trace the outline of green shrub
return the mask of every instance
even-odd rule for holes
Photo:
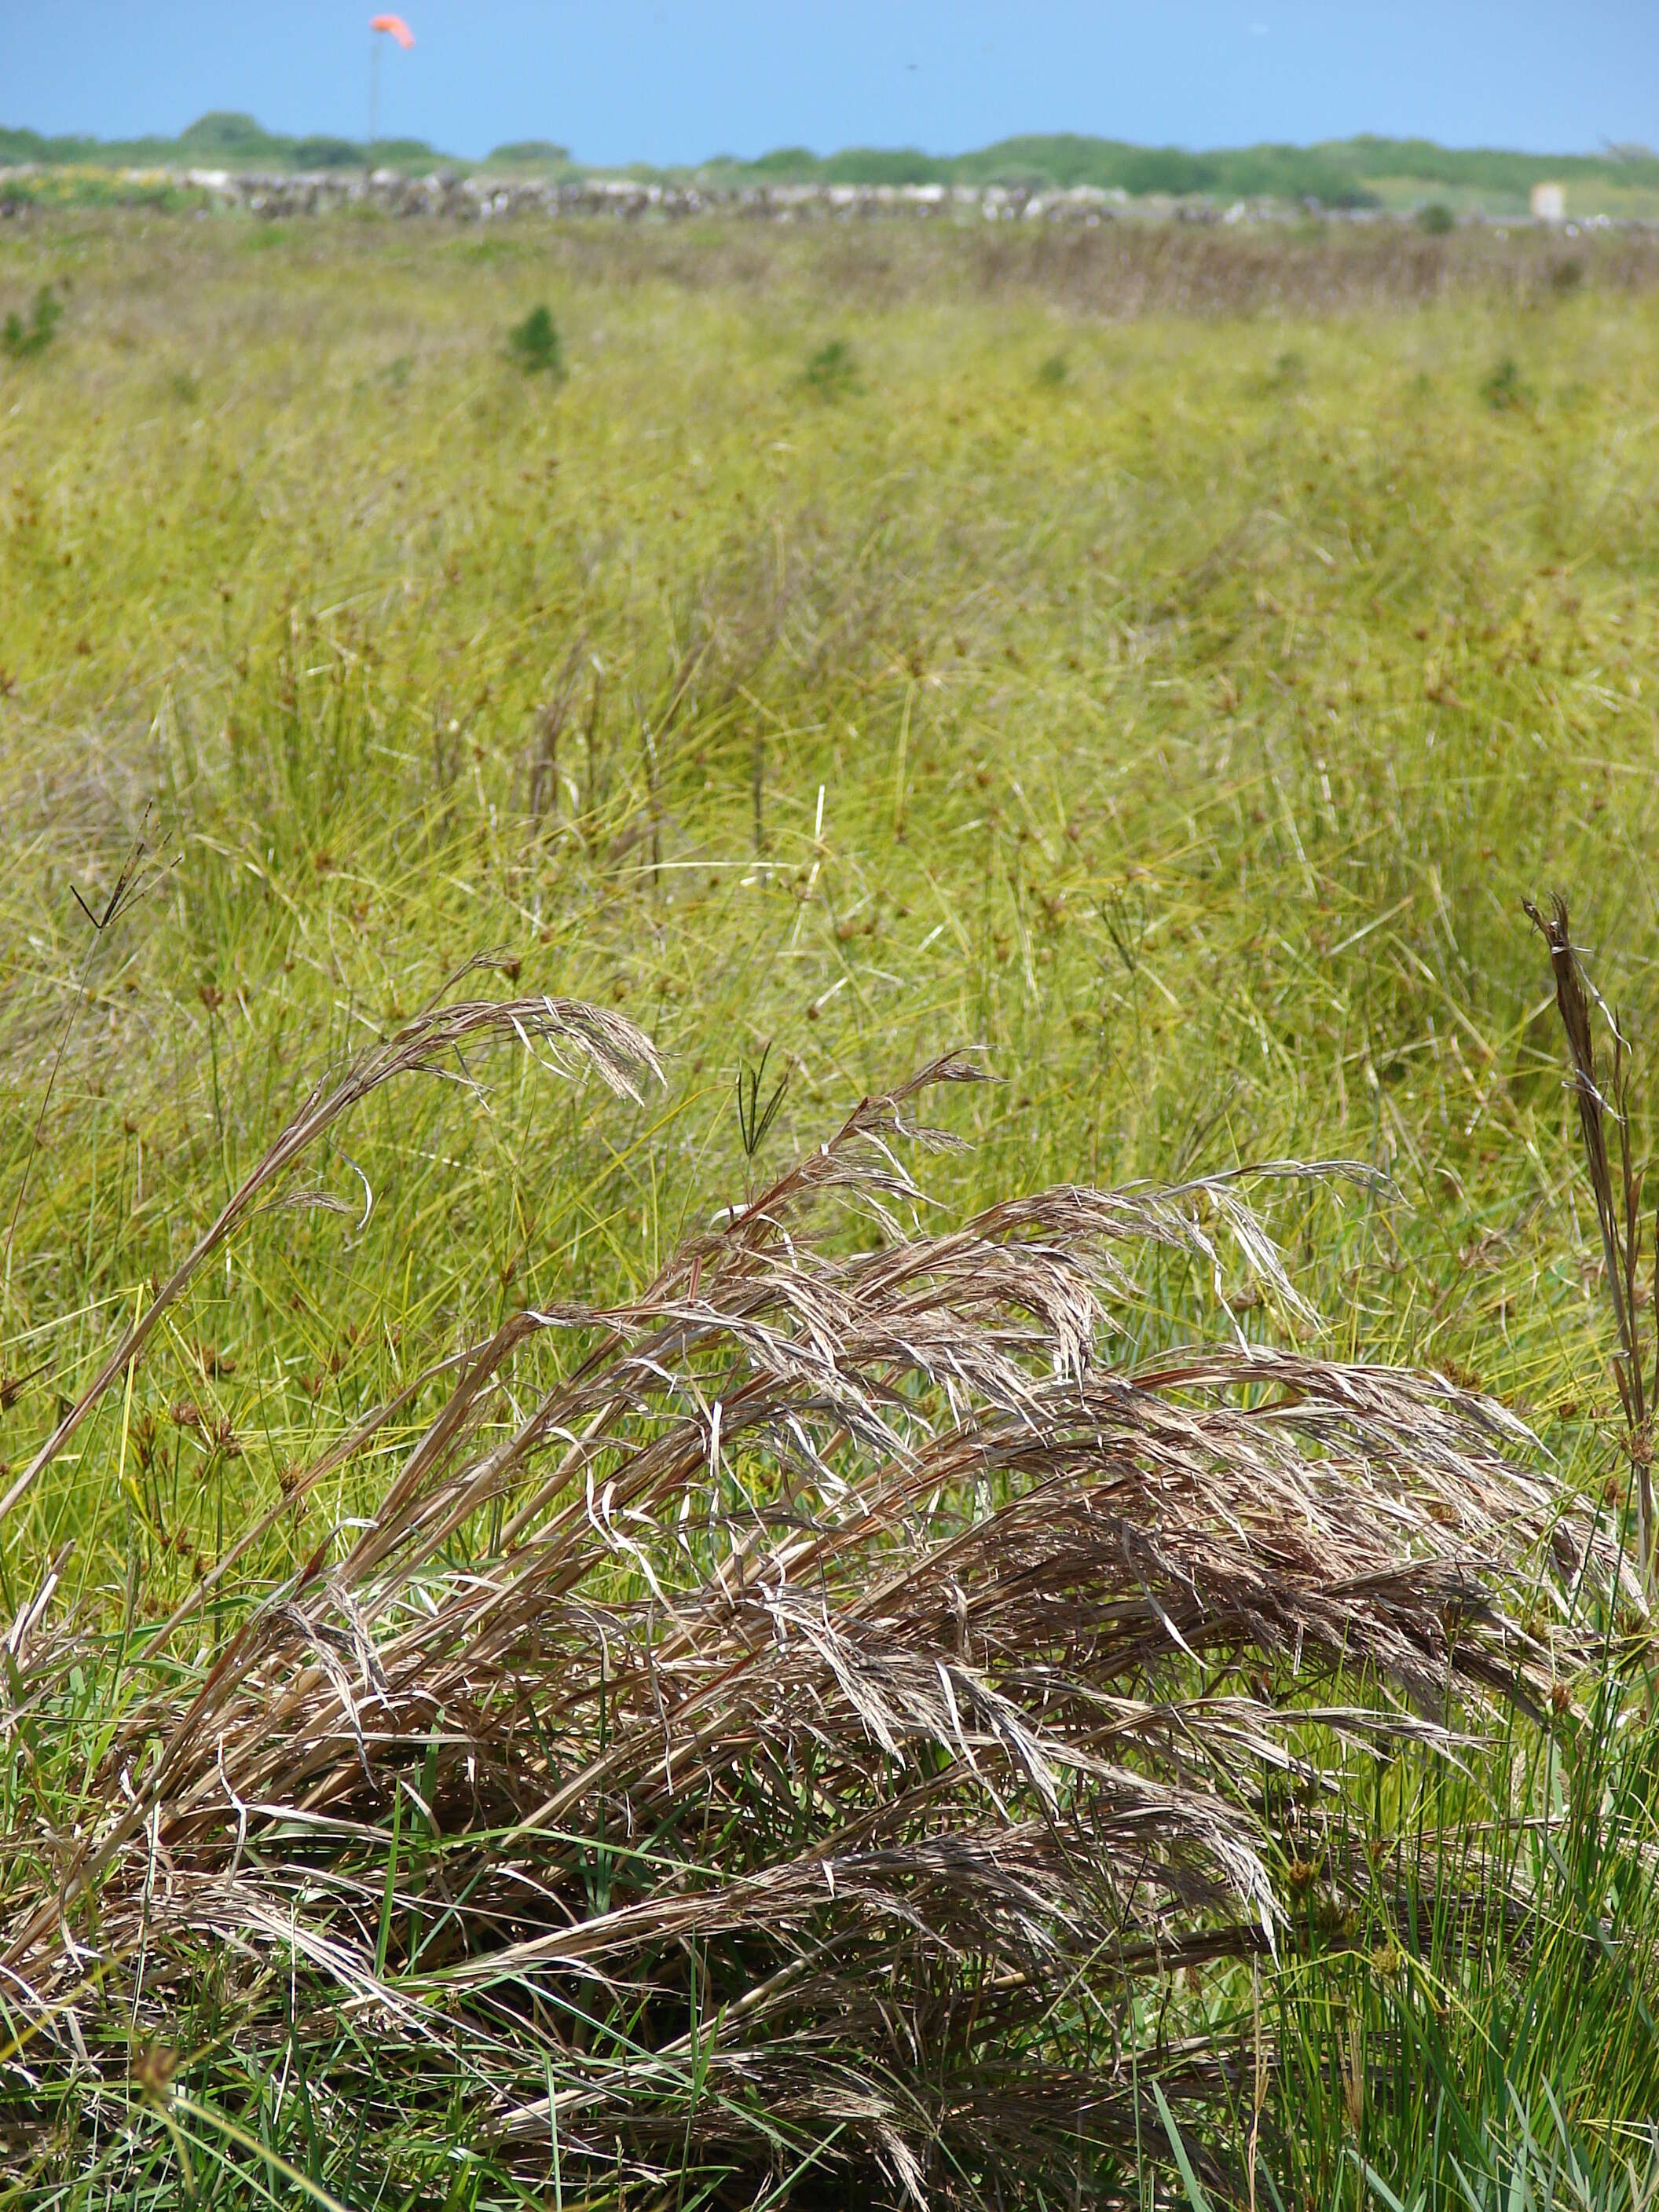
[[[856,361],[851,346],[842,339],[827,341],[810,356],[804,374],[804,383],[826,402],[837,399],[859,388]]]
[[[1057,352],[1046,358],[1037,369],[1037,381],[1043,386],[1056,388],[1067,382],[1069,373],[1068,364],[1065,354]]]
[[[1501,358],[1481,383],[1480,392],[1488,406],[1498,412],[1522,410],[1530,404],[1530,392],[1514,359],[1507,356]]]
[[[544,374],[559,380],[565,374],[561,334],[551,313],[545,304],[537,304],[507,334],[507,349],[512,357],[526,374]]]
[[[1424,206],[1419,212],[1416,219],[1419,230],[1431,235],[1443,235],[1452,233],[1456,228],[1456,218],[1451,209],[1443,203],[1435,202]]]
[[[1307,369],[1304,357],[1293,348],[1280,352],[1276,357],[1271,370],[1258,373],[1247,380],[1246,387],[1255,397],[1262,398],[1288,394],[1300,389],[1306,383]]]
[[[49,284],[37,291],[28,322],[15,309],[7,315],[3,326],[0,326],[0,349],[10,359],[19,361],[36,357],[45,351],[52,340],[63,312],[62,303]]]

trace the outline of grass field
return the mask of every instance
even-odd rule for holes
[[[1654,1729],[1645,1629],[1586,1569],[1552,1612],[1537,1492],[1506,1489],[1472,1400],[1486,1392],[1536,1432],[1503,1444],[1526,1481],[1554,1482],[1583,1560],[1628,1537],[1615,1342],[1546,951],[1520,909],[1559,888],[1638,1055],[1659,1016],[1654,589],[1659,567],[1659,304],[1626,247],[1185,239],[1108,248],[920,233],[458,234],[67,214],[0,236],[0,319],[52,284],[65,311],[46,344],[0,369],[5,1274],[0,2205],[900,2203],[1650,2205],[1659,2190]],[[1045,1435],[1064,1302],[1037,1252],[1094,1268],[1101,1359],[1173,1410],[1202,1394],[1172,1354],[1201,1340],[1233,1362],[1204,1477],[1101,1565],[1064,1665],[1092,1668],[1076,1771],[1054,1788],[1013,1721],[953,1704],[950,1632],[1067,1504],[1010,1444],[866,1512],[837,1553],[815,1516],[957,1398]],[[902,1632],[941,1720],[897,1663],[813,1675],[779,1568],[770,1624],[720,1645],[721,1682],[795,1656],[675,1784],[659,1685],[696,1644],[669,1567],[716,1586],[811,1529],[826,1644],[866,1590],[956,1594]],[[678,1413],[617,1346],[673,1365],[744,1220],[724,1216],[938,1055],[974,1054],[992,1083],[950,1085],[880,1126],[926,1198],[799,1226],[722,1349],[685,1352]],[[295,1176],[262,1185],[186,1285],[120,1349],[315,1085],[418,1018],[463,963],[486,956],[447,1001],[514,1001],[520,1035],[435,1018],[434,1073],[404,1073],[322,1129]],[[1286,1537],[1252,1552],[1212,1648],[1206,1573],[1249,1522],[1295,1407],[1332,1401],[1312,1362],[1433,1370],[1455,1387],[1355,1414],[1363,1449],[1310,1419],[1292,1520],[1331,1548],[1292,1605]],[[1228,1185],[1127,1201],[1121,1277],[1034,1194],[1181,1183],[1255,1162],[1345,1160],[1378,1178],[1246,1184],[1310,1315],[1257,1253]],[[955,1258],[945,1304],[884,1307],[880,1348],[848,1351],[872,1242],[1033,1202]],[[1061,1662],[1038,1610],[998,1694],[1045,1715]],[[507,335],[539,301],[556,317],[567,374],[531,374]],[[1228,1893],[1224,1802],[1283,1916]],[[718,1377],[791,1375],[750,1443]],[[814,1329],[842,1331],[847,1400],[789,1364]],[[441,1412],[466,1346],[495,1342],[452,1450]],[[1453,1557],[1503,1555],[1501,1619],[1483,1621]],[[114,1353],[112,1382],[37,1474],[33,1455]],[[811,1430],[818,1506],[798,1503],[785,1432]],[[728,1876],[743,1909],[678,1922],[671,1905]],[[639,1947],[581,1949],[606,1913],[652,1917]],[[396,1654],[449,1684],[390,1712]],[[923,1158],[902,1133],[917,1115],[966,1143]],[[696,1442],[675,1489],[623,1479]],[[1388,1581],[1395,1541],[1443,1578]]]

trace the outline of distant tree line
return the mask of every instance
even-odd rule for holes
[[[295,137],[268,131],[252,117],[230,112],[206,114],[175,137],[151,137],[111,142],[84,136],[47,137],[30,130],[0,127],[0,161],[9,165],[216,167],[302,171],[364,168],[371,158],[367,144],[343,137],[319,135]],[[405,138],[375,142],[373,162],[395,167],[471,167],[453,162],[422,140]]]

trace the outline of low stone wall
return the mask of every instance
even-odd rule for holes
[[[70,170],[31,165],[0,168],[0,215],[20,213],[37,202],[74,198],[76,182],[95,188],[98,197],[145,198],[163,191],[269,218],[319,215],[368,206],[395,216],[482,222],[526,216],[680,220],[713,212],[776,222],[904,218],[965,222],[1014,221],[1091,226],[1119,218],[1224,225],[1285,225],[1310,214],[1353,225],[1397,225],[1413,221],[1411,212],[1370,209],[1336,210],[1270,200],[1236,201],[1231,205],[1079,186],[1066,190],[937,185],[768,184],[732,188],[702,184],[665,185],[624,179],[587,177],[560,181],[484,173],[408,175],[398,171],[253,172],[213,169]],[[1462,226],[1565,231],[1650,228],[1639,221],[1592,216],[1571,223],[1534,216],[1462,216]]]
[[[1085,186],[1062,191],[941,185],[768,185],[731,189],[699,185],[666,185],[604,177],[558,181],[480,173],[409,176],[398,172],[255,173],[198,169],[107,172],[100,181],[139,194],[164,187],[199,195],[204,203],[234,207],[267,217],[307,216],[368,205],[394,215],[481,222],[527,215],[681,219],[715,211],[776,222],[906,216],[917,219],[1011,220],[1097,223],[1132,207],[1137,214],[1202,221],[1280,220],[1294,211],[1265,203],[1222,210],[1191,203],[1129,199],[1127,194]],[[27,204],[40,185],[64,181],[64,173],[32,166],[0,169],[0,198]]]

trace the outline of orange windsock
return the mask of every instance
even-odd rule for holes
[[[390,34],[404,52],[412,48],[416,42],[412,33],[404,21],[398,14],[383,13],[373,16],[370,27],[373,31]]]

